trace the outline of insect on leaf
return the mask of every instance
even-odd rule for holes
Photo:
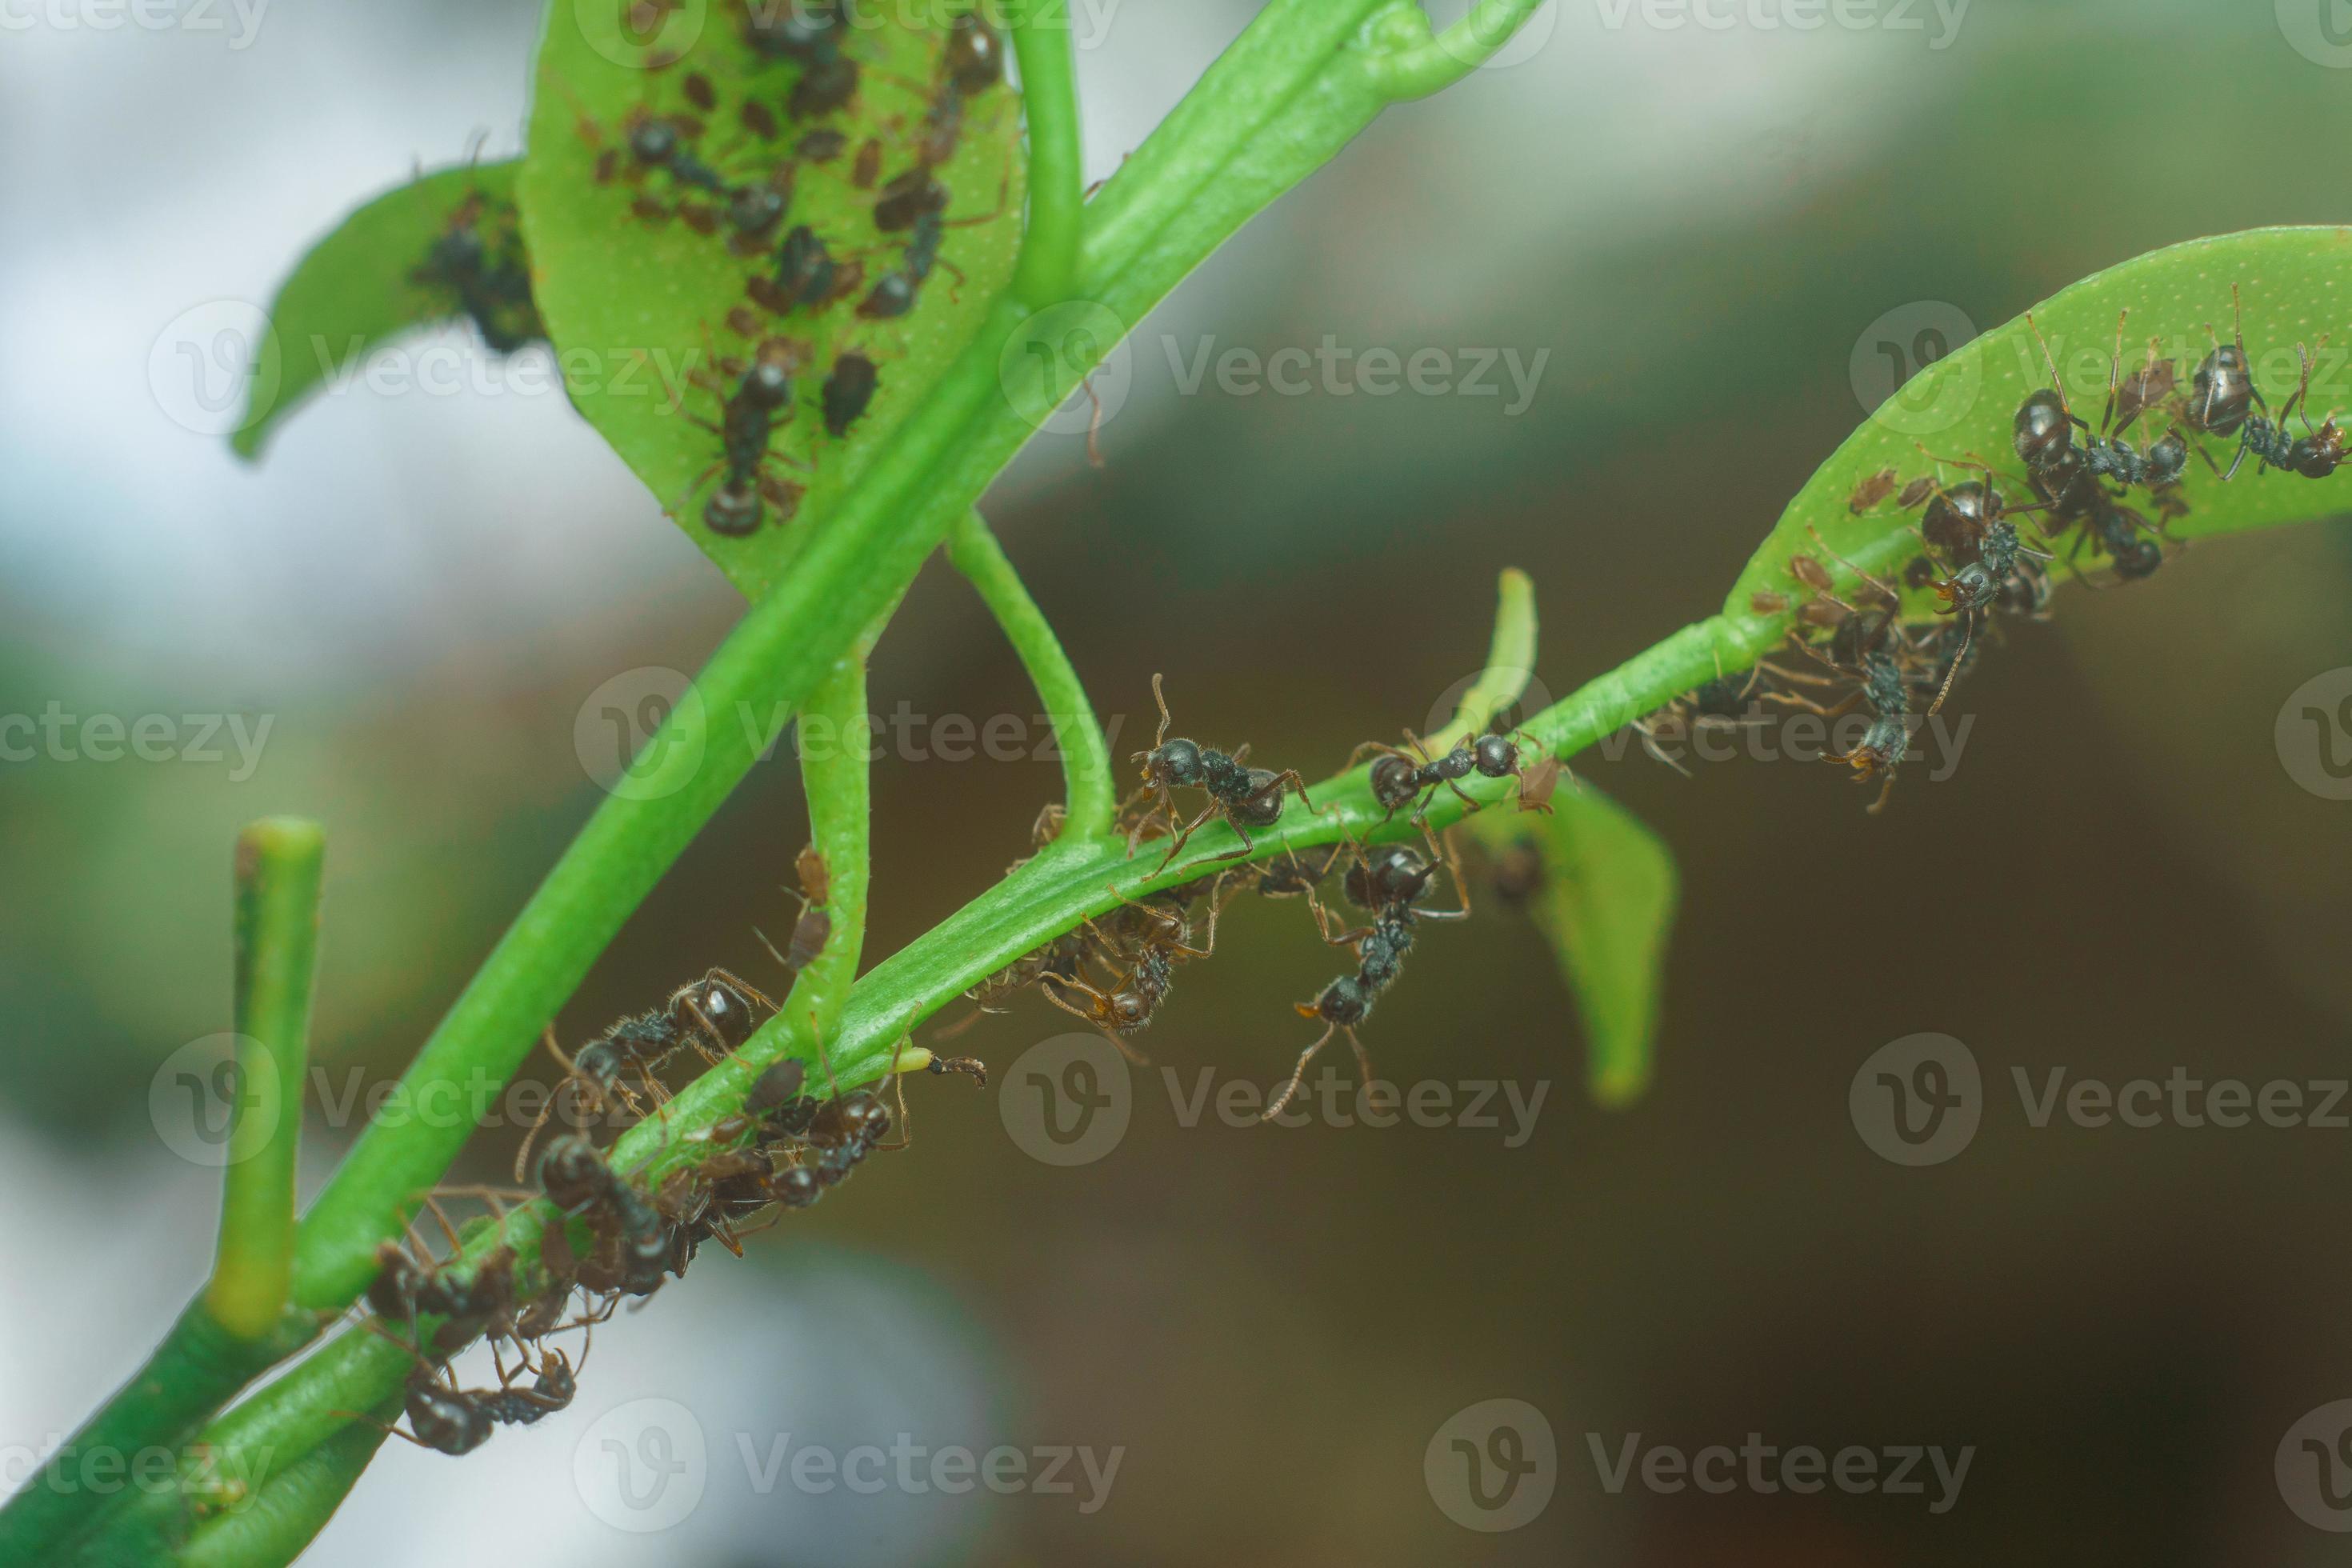
[[[360,206],[307,253],[280,289],[268,312],[276,353],[265,350],[250,378],[247,409],[231,438],[234,451],[250,461],[278,424],[309,396],[362,362],[370,353],[417,328],[474,313],[483,337],[494,352],[509,353],[545,335],[531,305],[513,194],[519,162],[457,166],[421,176]],[[478,242],[453,271],[454,244]]]
[[[2028,395],[2053,383],[2034,330],[2046,341],[2071,411],[2097,433],[2103,422],[2123,310],[2119,374],[2127,378],[2155,360],[2171,364],[2178,391],[2141,415],[2125,435],[2142,449],[2169,430],[2181,427],[2191,453],[2175,500],[2187,510],[2166,521],[2144,489],[2119,499],[2146,519],[2166,547],[2203,537],[2323,518],[2352,510],[2352,477],[2316,480],[2246,463],[2234,480],[2224,482],[2238,440],[2200,437],[2179,422],[2196,368],[2214,345],[2233,336],[2232,286],[2242,304],[2242,334],[2256,384],[2275,416],[2301,377],[2298,343],[2314,350],[2309,416],[2315,426],[2333,408],[2352,406],[2352,227],[2269,227],[2174,245],[2084,278],[2016,318],[1955,347],[1912,376],[1818,468],[1741,573],[1725,606],[1751,648],[1774,640],[1790,624],[1789,613],[1759,614],[1757,595],[1802,599],[1789,569],[1792,556],[1822,553],[1810,531],[1816,529],[1832,552],[1903,591],[1906,617],[1934,618],[1935,594],[1900,582],[1906,565],[1923,554],[1918,511],[1900,509],[1900,488],[1923,476],[1953,484],[1984,476],[1965,464],[1987,464],[2003,500],[2015,508],[2035,500],[2012,443],[2014,416]],[[2106,574],[2097,544],[2077,525],[2055,541],[2057,576]],[[1857,514],[1848,507],[1868,479],[1893,469],[1896,484]],[[2019,520],[2027,542],[2051,547],[2031,530],[2032,515]],[[1845,584],[1854,579],[1843,565],[1823,562]]]
[[[749,597],[775,582],[863,461],[961,350],[1012,268],[1020,231],[1019,100],[1001,79],[963,97],[947,90],[944,66],[950,28],[917,26],[921,6],[847,9],[814,42],[805,30],[832,14],[821,5],[678,6],[555,5],[541,47],[521,199],[543,311],[573,401],[681,527]],[[731,493],[734,510],[714,510],[713,499],[730,480],[719,426],[748,371],[763,362],[788,370],[791,390]],[[936,262],[903,315],[877,314],[868,302],[887,275],[905,275],[913,226],[908,200],[885,204],[892,190],[920,190],[927,172],[944,201]],[[828,432],[826,387],[849,356],[862,356],[877,373],[871,403],[836,436]],[[933,163],[944,145],[935,104],[956,116],[952,153]],[[810,241],[821,241],[831,279],[811,261]]]

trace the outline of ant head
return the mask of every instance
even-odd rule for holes
[[[1161,743],[1142,757],[1146,780],[1173,786],[1196,786],[1202,776],[1202,749],[1195,742],[1181,738]]]
[[[730,197],[727,216],[730,226],[749,236],[762,236],[780,222],[786,209],[786,197],[781,193],[766,184],[740,186]]]
[[[1110,1009],[1114,1028],[1129,1030],[1142,1026],[1150,1018],[1150,1010],[1143,997],[1132,992],[1123,991],[1112,997]]]
[[[2013,446],[2018,457],[2031,467],[2047,467],[2073,447],[2069,416],[2061,395],[2053,388],[2042,388],[2030,395],[2020,406],[2013,419]]]
[[[679,152],[680,139],[677,128],[667,121],[648,119],[630,131],[629,144],[632,155],[643,163],[656,165],[667,163]]]
[[[1003,75],[1003,56],[1002,41],[977,10],[959,14],[950,20],[950,36],[944,61],[947,77],[957,93],[970,98],[1000,83]]]
[[[1517,772],[1518,767],[1518,747],[1510,738],[1487,733],[1477,738],[1474,747],[1475,769],[1481,775],[1491,778],[1500,778]]]
[[[787,404],[792,397],[792,383],[788,365],[779,357],[762,354],[754,363],[743,378],[742,390],[754,405],[764,409],[772,410]]]

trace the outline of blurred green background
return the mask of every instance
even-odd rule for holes
[[[594,1563],[2321,1563],[2342,1556],[2281,1501],[2273,1452],[2304,1412],[2352,1393],[2339,1217],[2352,1131],[2032,1126],[2010,1079],[2345,1077],[2352,818],[2289,778],[2271,737],[2286,694],[2347,658],[2352,534],[2334,525],[2197,547],[2128,593],[2062,592],[2053,625],[2013,626],[1956,700],[1978,720],[1953,778],[1910,773],[1883,817],[1823,766],[1579,763],[1670,841],[1685,877],[1654,1090],[1621,1112],[1585,1100],[1580,1030],[1537,933],[1499,909],[1427,936],[1365,1037],[1383,1077],[1549,1084],[1536,1131],[1182,1126],[1151,1069],[1118,1150],[1074,1171],[1025,1156],[982,1095],[918,1084],[915,1147],[601,1332],[581,1409],[466,1461],[392,1451],[315,1550],[320,1563],[509,1561],[519,1542]],[[1931,301],[1989,328],[2083,274],[2170,242],[2264,224],[2345,222],[2352,75],[2293,46],[2345,6],[1987,3],[1906,29],[1733,26],[1663,28],[1591,0],[1547,11],[1526,56],[1391,115],[1215,259],[1139,332],[1097,472],[1075,437],[1041,438],[987,508],[1129,752],[1164,670],[1180,731],[1316,774],[1423,716],[1484,652],[1498,566],[1534,575],[1555,694],[1709,613],[1783,502],[1866,410],[1851,368],[1874,321]],[[159,1147],[147,1090],[171,1051],[227,1026],[228,847],[238,824],[277,811],[323,819],[331,858],[316,1061],[394,1077],[598,797],[572,742],[587,695],[625,670],[698,666],[740,605],[557,398],[342,395],[306,410],[257,471],[157,412],[148,351],[180,313],[215,299],[262,300],[309,237],[418,160],[452,161],[478,123],[512,152],[534,13],[506,5],[269,12],[251,40],[37,28],[0,44],[0,713],[270,714],[260,765],[35,760],[0,764],[0,1442],[40,1447],[123,1375],[203,1274],[215,1180]],[[759,1495],[736,1474],[672,1535],[632,1539],[583,1513],[568,1462],[597,1405],[627,1392],[686,1401],[730,1457],[729,1426],[845,1445],[934,1426],[971,1444],[1124,1446],[1109,1500]],[[761,976],[803,823],[783,755],[758,768],[562,1014],[575,1041],[716,963]],[[1053,763],[883,760],[875,772],[877,960],[990,885],[1058,784]],[[1338,969],[1302,906],[1247,900],[1144,1040],[1158,1066],[1269,1083],[1309,1037],[1290,1009]],[[1957,1507],[1920,1497],[1609,1492],[1587,1442],[1737,1446],[1754,1431],[1774,1445],[1976,1447]],[[1172,370],[1207,340],[1265,355],[1290,345],[1548,353],[1534,398],[1181,391]],[[1984,1128],[1951,1164],[1906,1171],[1872,1154],[1847,1119],[1848,1080],[1882,1043],[1927,1029],[1968,1042],[1989,1079]],[[935,563],[877,654],[876,707],[976,717],[1034,710],[1017,665],[971,594]],[[1107,174],[1251,8],[1129,3],[1080,56],[1091,174]],[[1489,1536],[1451,1523],[1422,1481],[1423,1447],[1457,1409],[1497,1396],[1538,1405],[1559,1438],[1559,1490],[1533,1524]],[[1072,1023],[1031,996],[957,1042],[1000,1066]],[[460,1179],[502,1180],[512,1133],[481,1139]],[[315,1125],[312,1182],[351,1133]],[[425,1510],[439,1540],[383,1534]]]

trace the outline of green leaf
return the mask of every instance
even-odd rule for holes
[[[1552,944],[1560,971],[1578,1004],[1588,1037],[1588,1083],[1596,1100],[1610,1107],[1628,1103],[1646,1090],[1652,1070],[1666,946],[1677,900],[1677,878],[1671,852],[1653,832],[1588,783],[1553,795],[1554,813],[1542,818],[1493,809],[1467,818],[1468,830],[1497,854],[1530,849],[1540,865],[1540,884],[1528,908]]]
[[[2182,392],[2211,344],[2208,324],[2227,342],[2232,331],[2232,285],[2241,291],[2245,347],[2274,415],[2299,376],[2295,346],[2334,332],[2338,340],[2317,354],[2311,395],[2317,416],[2352,400],[2346,354],[2352,342],[2352,307],[2340,287],[2352,265],[2352,228],[2273,227],[2174,245],[2091,275],[2031,310],[2063,374],[2063,390],[2074,412],[2097,428],[2104,410],[2119,310],[2129,311],[2123,336],[2123,373],[2139,368],[2155,336],[2161,354],[2176,362]],[[1790,624],[1788,614],[1759,615],[1755,595],[1800,596],[1788,570],[1792,555],[1821,553],[1808,525],[1849,562],[1892,582],[1922,548],[1913,529],[1920,513],[1900,511],[1893,496],[1856,517],[1847,505],[1862,480],[1890,468],[1903,481],[1938,471],[1921,446],[1941,458],[1980,458],[1995,469],[2002,497],[2018,505],[2033,500],[2011,446],[2012,420],[2022,399],[2053,380],[2022,314],[1937,359],[1913,376],[1817,469],[1738,577],[1725,609],[1751,648],[1772,640]],[[2252,460],[2226,485],[2194,453],[2200,440],[2190,434],[2192,454],[2180,494],[2189,509],[2166,530],[2175,542],[2326,517],[2352,508],[2352,480],[2315,481],[2279,470],[2258,474]],[[1931,330],[1951,308],[1919,306],[1915,321],[1895,311],[1885,341],[1857,344],[1857,369],[1873,355],[1920,357],[1919,330]],[[2169,420],[2146,414],[2127,436],[2141,447],[2168,428]],[[1908,590],[1905,612],[1932,619],[1933,593]],[[2201,443],[2223,470],[2235,449],[2235,438]],[[2145,489],[2122,503],[2154,520]],[[2079,528],[2059,546],[2060,562],[2079,546]],[[1948,483],[1973,476],[1948,464],[1940,471]],[[2098,564],[2084,548],[2079,565],[2095,573]]]
[[[880,277],[900,267],[908,231],[883,232],[874,218],[879,187],[917,169],[946,36],[913,26],[908,8],[861,8],[839,48],[858,65],[859,89],[845,110],[793,120],[787,102],[806,67],[752,49],[741,9],[696,5],[658,13],[651,37],[625,36],[608,6],[554,6],[542,45],[520,197],[543,310],[574,403],[679,523],[748,597],[764,595],[882,438],[909,414],[969,340],[1012,268],[1020,232],[1019,99],[1001,83],[965,101],[955,153],[934,172],[950,195],[939,261],[906,316],[863,319],[856,310]],[[720,479],[722,405],[759,345],[778,338],[798,346],[793,405],[761,471],[780,488],[805,487],[789,522],[771,502],[749,535],[730,538],[709,528],[704,511]],[[687,149],[730,190],[791,176],[789,212],[757,247],[734,244],[722,201],[633,157],[630,131],[656,119],[688,125]],[[804,224],[823,239],[837,264],[863,268],[863,281],[829,303],[775,315],[746,292],[755,278],[775,278],[781,237]],[[856,352],[879,366],[879,389],[844,440],[825,432],[822,386],[839,359]],[[840,132],[846,149],[824,162],[798,151],[804,132]],[[873,189],[857,184],[859,153],[878,142],[879,177]]]
[[[513,196],[519,163],[457,166],[424,175],[361,206],[308,253],[281,287],[269,312],[275,349],[265,347],[251,376],[246,413],[231,439],[235,452],[255,459],[271,431],[314,390],[382,345],[414,329],[469,314],[467,298],[435,260],[435,248],[463,216],[488,248],[490,275],[526,276]],[[480,294],[478,322],[492,349],[506,353],[544,334],[525,289],[517,295]]]

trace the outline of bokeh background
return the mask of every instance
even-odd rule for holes
[[[2273,1456],[2305,1412],[2352,1394],[2342,1209],[2352,1131],[2032,1126],[2010,1078],[2320,1079],[2347,1067],[2352,819],[2290,778],[2272,738],[2286,694],[2347,662],[2352,535],[2336,524],[2199,546],[2129,593],[2063,592],[2053,624],[2013,629],[1958,699],[1978,720],[1954,777],[1908,776],[1884,817],[1819,765],[1580,763],[1673,844],[1685,879],[1654,1089],[1620,1111],[1583,1097],[1581,1036],[1538,934],[1498,910],[1429,935],[1367,1037],[1386,1078],[1549,1086],[1533,1131],[1183,1125],[1155,1068],[1117,1150],[1077,1170],[1034,1161],[964,1085],[918,1084],[915,1147],[600,1331],[579,1405],[459,1462],[394,1444],[310,1554],[320,1564],[618,1563],[2326,1563],[2344,1550],[2284,1506]],[[1672,28],[1603,0],[1560,0],[1512,61],[1386,119],[1201,270],[1141,331],[1097,471],[1075,437],[1040,439],[988,508],[1129,752],[1164,670],[1183,731],[1317,773],[1423,714],[1483,652],[1499,565],[1533,574],[1544,618],[1540,677],[1560,693],[1710,610],[1785,500],[1866,410],[1852,368],[1874,321],[1929,302],[1989,327],[2083,274],[2168,242],[2264,224],[2345,220],[2352,21],[2337,0],[1874,5],[1870,27],[1768,28],[1773,3]],[[598,797],[572,742],[587,694],[629,669],[697,667],[740,604],[557,395],[334,395],[308,407],[254,469],[164,413],[149,356],[185,310],[268,295],[306,243],[413,167],[516,148],[536,13],[527,3],[275,4],[249,29],[16,26],[0,48],[0,712],[271,716],[259,763],[36,759],[0,769],[0,1429],[16,1474],[131,1370],[204,1275],[217,1184],[157,1138],[150,1079],[175,1048],[228,1026],[228,846],[241,822],[287,810],[326,822],[331,877],[315,1058],[341,1085],[394,1077]],[[803,817],[789,755],[758,767],[562,1013],[575,1040],[715,963],[761,974]],[[873,958],[891,952],[992,882],[1058,782],[1051,762],[878,764]],[[1336,968],[1301,905],[1242,902],[1147,1039],[1158,1065],[1265,1085],[1304,1041],[1292,1008]],[[1738,1444],[1975,1447],[1959,1498],[1609,1490],[1590,1446]],[[887,1445],[1121,1449],[1108,1495],[861,1495],[756,1483],[774,1447]],[[1234,0],[1127,0],[1080,56],[1090,173],[1107,176],[1253,10]],[[1182,390],[1173,354],[1339,345],[1547,354],[1533,397]],[[1960,1159],[1918,1171],[1881,1161],[1848,1120],[1848,1082],[1881,1044],[1931,1029],[1968,1042],[1989,1080],[1984,1126]],[[1019,667],[961,583],[934,566],[877,652],[876,706],[934,716],[1031,712]],[[1500,1397],[1543,1411],[1558,1445],[1558,1489],[1534,1522],[1504,1535],[1459,1528],[1423,1484],[1423,1450],[1457,1410]],[[577,1464],[604,1413],[640,1397],[686,1405],[712,1455],[701,1504],[660,1536],[614,1530]],[[1033,996],[961,1041],[1001,1067],[1069,1023]],[[350,1136],[312,1105],[311,1186]],[[499,1180],[513,1134],[484,1134],[460,1175]]]

